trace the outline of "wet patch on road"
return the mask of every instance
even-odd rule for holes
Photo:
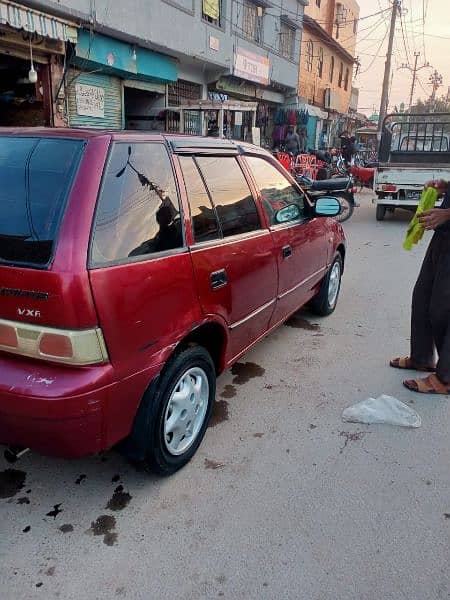
[[[7,469],[0,473],[0,498],[10,498],[14,496],[24,487],[26,478],[26,473],[22,471],[14,469]]]
[[[75,484],[80,485],[83,480],[87,478],[88,477],[84,474],[82,474],[76,479]]]
[[[212,414],[209,423],[209,427],[214,427],[223,422],[228,420],[229,416],[229,412],[228,403],[224,400],[220,401],[216,401],[214,404]]]
[[[223,463],[205,458],[204,462],[205,468],[206,469],[211,469],[216,470],[224,467],[226,465]]]
[[[258,438],[259,438],[263,437],[264,433],[260,432],[256,432],[258,433],[254,433],[253,436],[253,437]]]
[[[59,526],[59,531],[60,531],[65,534],[68,533],[73,532],[74,530],[74,528],[72,524],[63,524],[60,528]]]
[[[342,454],[344,450],[347,446],[350,441],[357,441],[361,440],[364,436],[366,434],[370,432],[362,431],[358,431],[351,433],[352,432],[342,431],[339,434],[340,437],[344,437],[345,441],[344,445],[340,450],[340,454]]]
[[[232,374],[236,377],[233,378],[233,384],[241,385],[246,383],[254,378],[263,376],[265,372],[264,368],[257,364],[252,362],[240,363],[238,362],[233,365],[231,369]]]
[[[120,484],[115,490],[113,496],[108,502],[105,508],[114,511],[119,511],[124,509],[128,505],[132,498],[132,497],[129,493],[124,491],[124,487]]]
[[[221,392],[220,397],[228,399],[230,399],[236,396],[237,392],[237,391],[234,385],[226,385],[223,391]]]
[[[115,517],[108,515],[100,515],[96,521],[91,523],[91,528],[87,531],[95,536],[103,536],[103,542],[109,546],[113,546],[117,541],[118,534],[114,530],[116,526],[116,521]]]
[[[63,503],[59,503],[59,504],[54,505],[53,510],[52,510],[47,513],[46,512],[46,516],[52,517],[55,519],[62,511],[63,513],[63,509],[60,508],[62,504]]]
[[[320,331],[320,327],[318,324],[312,323],[307,320],[299,315],[295,314],[287,320],[284,324],[285,326],[302,329],[309,331]]]

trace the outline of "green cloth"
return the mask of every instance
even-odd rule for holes
[[[423,191],[415,214],[408,227],[405,240],[403,244],[403,249],[410,251],[413,245],[418,243],[421,239],[425,230],[417,218],[421,213],[434,207],[440,193],[434,187],[430,187]]]

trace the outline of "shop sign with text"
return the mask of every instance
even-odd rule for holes
[[[265,85],[269,85],[269,58],[255,54],[241,48],[237,48],[235,53],[234,70],[234,75],[241,78]]]

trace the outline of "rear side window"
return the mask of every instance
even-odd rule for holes
[[[161,143],[115,143],[112,148],[104,176],[96,213],[91,251],[91,264],[98,267],[113,263],[122,262],[135,257],[143,257],[183,247],[183,239],[178,195],[172,168],[166,148]]]
[[[236,159],[229,157],[200,157],[196,159],[203,176],[217,214],[224,237],[250,232],[262,228],[256,206],[244,175]]]
[[[290,205],[295,205],[299,210],[300,220],[306,218],[304,198],[300,191],[294,186],[290,182],[278,169],[265,159],[253,156],[247,156],[246,159],[253,173],[263,201],[263,205],[269,217],[270,224],[273,225],[277,224],[275,216],[278,211]],[[299,220],[298,216],[295,220]]]
[[[195,161],[192,157],[180,156],[179,159],[182,170],[189,202],[195,243],[199,243],[220,238],[219,226],[216,213],[212,205]]]
[[[41,266],[47,265],[51,260],[61,221],[73,180],[79,164],[84,144],[83,140],[76,140],[48,138],[27,138],[0,136],[0,260],[9,263],[22,263]]]

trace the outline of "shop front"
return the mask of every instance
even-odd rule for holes
[[[6,0],[0,0],[0,126],[53,126],[59,121],[57,91],[61,83],[62,67],[68,43],[75,44],[77,40],[77,29],[73,24],[47,14],[29,9]]]
[[[80,30],[75,54],[66,84],[67,100],[70,126],[77,127],[121,129],[126,127],[134,129],[164,129],[164,117],[161,125],[159,115],[164,110],[166,95],[166,84],[177,80],[177,66],[173,60],[161,54],[103,35]]]

